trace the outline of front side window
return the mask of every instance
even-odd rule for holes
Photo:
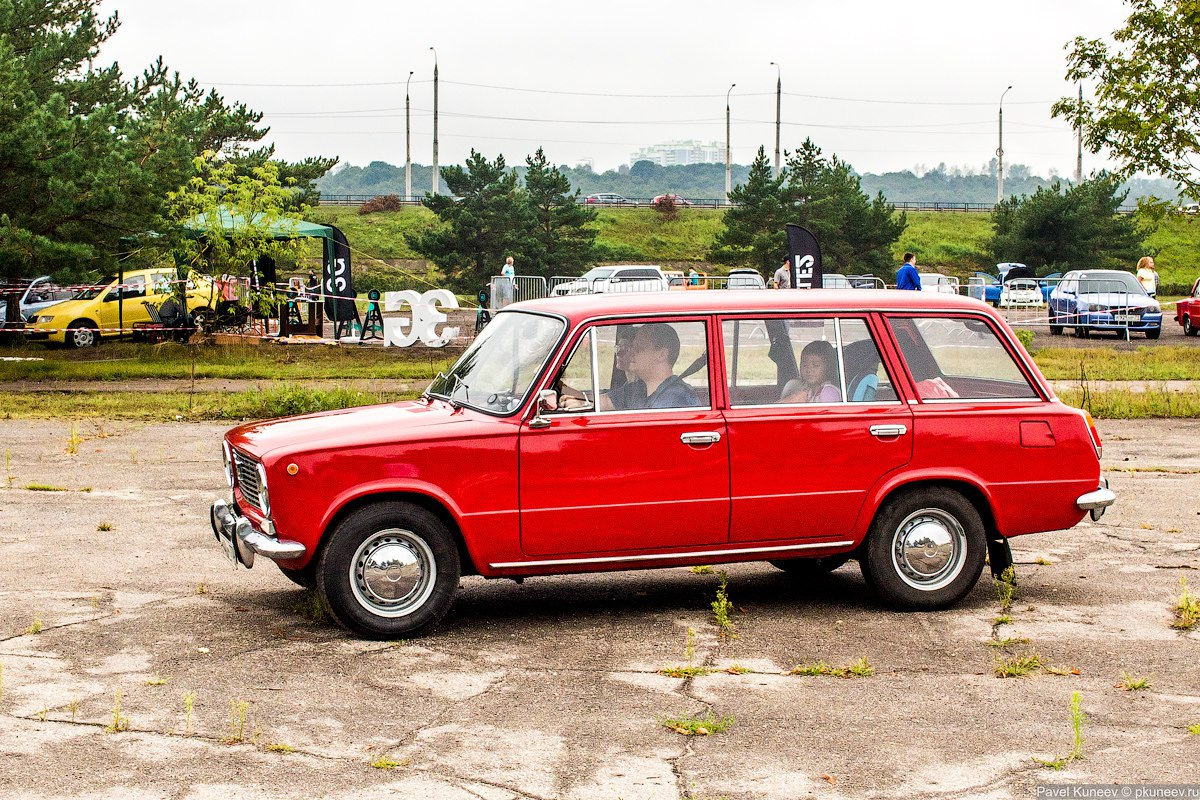
[[[921,399],[993,399],[1036,398],[1037,394],[1005,347],[988,324],[980,319],[942,318],[894,318],[889,321]]]
[[[865,320],[857,318],[797,318],[793,319],[739,319],[723,321],[723,334],[731,406],[818,404],[895,401],[896,395]]]
[[[509,414],[521,406],[531,386],[561,337],[566,325],[559,319],[534,314],[518,313],[499,313],[448,372],[434,380],[427,391],[431,395],[492,413]]]
[[[710,407],[706,329],[704,322],[648,322],[599,325],[591,329],[580,341],[555,385],[559,398],[559,410],[564,412],[609,411],[637,411],[661,409]]]

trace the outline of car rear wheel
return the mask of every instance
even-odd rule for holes
[[[1183,318],[1183,331],[1186,336],[1196,336],[1200,330],[1195,327],[1192,322],[1189,315],[1185,315]]]
[[[460,577],[460,560],[455,540],[439,518],[424,508],[405,502],[381,502],[357,510],[337,525],[322,552],[316,574],[317,588],[331,617],[346,629],[367,638],[391,639],[421,634],[438,623],[451,607]]]
[[[69,347],[81,349],[98,345],[99,338],[97,326],[89,320],[77,320],[70,323],[64,337],[65,344]]]
[[[1063,334],[1063,325],[1055,325],[1056,316],[1052,312],[1048,314],[1049,326],[1049,331],[1051,335],[1058,336]]]
[[[799,558],[771,560],[770,564],[794,577],[809,580],[818,579],[834,571],[846,563],[850,558],[849,554],[812,558]]]
[[[979,513],[965,497],[952,489],[938,487],[919,489],[899,495],[887,503],[874,520],[859,562],[866,580],[886,604],[902,610],[929,610],[950,607],[968,593],[977,582],[983,568],[986,551],[986,537]]]

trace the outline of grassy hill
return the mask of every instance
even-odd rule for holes
[[[706,254],[722,224],[723,209],[682,209],[676,222],[665,222],[650,208],[600,209],[596,225],[603,261],[612,261],[707,265]],[[920,266],[964,277],[995,263],[987,246],[992,233],[990,213],[909,212],[907,228],[893,250],[896,264],[907,249],[917,254]],[[344,230],[355,252],[356,264],[373,271],[371,257],[420,268],[423,273],[426,266],[405,242],[404,235],[435,224],[435,217],[423,207],[408,207],[399,212],[359,215],[354,207],[323,206],[313,210],[312,220],[336,225]],[[1200,275],[1200,219],[1172,216],[1146,240],[1148,254],[1157,252],[1156,260],[1163,284],[1189,285]]]

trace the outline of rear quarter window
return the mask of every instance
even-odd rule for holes
[[[891,318],[889,321],[921,400],[957,399],[1033,399],[1039,397],[991,326],[982,319],[956,318]]]

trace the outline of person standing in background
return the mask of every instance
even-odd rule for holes
[[[512,256],[508,256],[501,271],[501,276],[508,278],[515,278],[515,273],[514,260]]]
[[[1156,270],[1153,258],[1147,256],[1140,258],[1137,263],[1136,274],[1137,279],[1149,296],[1156,296],[1157,290],[1159,283],[1159,276]]]
[[[897,272],[896,281],[896,288],[902,290],[912,290],[919,291],[922,289],[920,277],[916,267],[915,258],[915,254],[906,251],[903,258],[903,263]]]
[[[782,264],[780,268],[776,270],[773,276],[773,284],[775,289],[786,289],[791,288],[791,281],[790,264],[786,259]]]

